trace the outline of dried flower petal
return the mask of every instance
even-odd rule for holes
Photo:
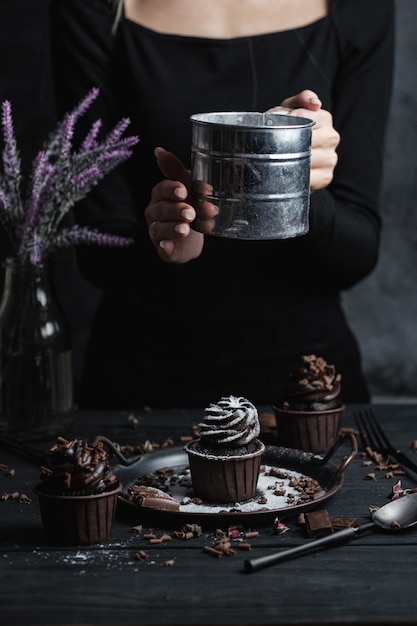
[[[278,519],[280,518],[276,518],[274,521],[273,526],[274,533],[279,535],[283,534],[289,530],[289,528]]]

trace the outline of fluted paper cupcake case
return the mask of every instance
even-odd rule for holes
[[[196,495],[208,503],[229,503],[242,502],[255,497],[262,455],[265,449],[264,444],[258,439],[256,452],[234,456],[217,456],[213,454],[208,455],[194,448],[200,440],[195,440],[186,444],[185,449],[188,455],[193,489]]]
[[[71,545],[89,545],[103,542],[110,539],[113,528],[118,495],[122,488],[120,483],[110,491],[106,491],[98,494],[88,495],[60,495],[47,493],[41,483],[34,489],[39,500],[42,523],[45,535],[51,543]]]
[[[342,416],[346,406],[339,402],[337,406],[331,409],[314,411],[299,411],[283,409],[279,407],[274,407],[277,425],[278,441],[278,445],[316,454],[326,453],[335,443],[339,434]]]

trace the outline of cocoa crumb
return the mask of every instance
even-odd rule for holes
[[[131,413],[128,417],[128,420],[129,426],[133,428],[133,429],[137,429],[137,428],[139,425],[139,419],[132,414]]]
[[[132,531],[139,533],[141,533],[143,528],[143,526],[141,525],[137,525],[133,527],[132,526]]]
[[[182,528],[186,533],[191,532],[194,536],[198,537],[202,534],[202,530],[201,526],[193,523],[191,524],[184,524],[186,525]]]
[[[156,538],[156,535],[152,533],[148,533],[143,535],[143,538],[147,540],[154,539]]]
[[[194,534],[190,531],[186,532],[183,530],[179,531],[174,531],[174,536],[177,538],[184,540],[188,540],[194,538]]]
[[[231,542],[226,538],[222,538],[219,542],[218,541],[214,547],[215,550],[217,550],[221,551],[224,555],[229,556],[235,556],[236,552],[231,546]]]
[[[172,474],[176,471],[171,467],[166,466],[166,467],[159,468],[155,470],[155,472],[156,474],[165,476],[167,474]]]
[[[192,531],[188,531],[183,533],[184,536],[182,537],[186,540],[188,540],[194,538],[194,535]]]
[[[174,566],[175,562],[174,558],[169,560],[165,561],[164,564],[165,567],[170,567]]]
[[[141,550],[138,552],[137,552],[135,556],[137,560],[144,561],[148,559],[149,557],[149,556],[145,551]]]
[[[220,550],[218,550],[209,546],[204,546],[203,551],[209,554],[214,557],[219,558],[220,558],[223,556],[223,552]]]

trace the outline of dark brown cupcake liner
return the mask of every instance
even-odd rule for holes
[[[250,499],[255,496],[259,474],[262,455],[265,449],[264,443],[258,441],[257,451],[245,455],[233,456],[222,456],[208,455],[195,449],[198,439],[185,445],[185,449],[188,455],[193,488],[197,496],[206,502],[217,503],[227,503],[242,502]]]
[[[346,406],[339,402],[337,407],[331,409],[319,411],[294,411],[274,407],[277,425],[278,437],[278,444],[284,447],[293,448],[307,452],[318,454],[326,453],[335,443],[339,434],[342,416]]]
[[[42,483],[34,488],[39,500],[42,523],[45,534],[51,543],[71,545],[89,545],[103,542],[109,540],[113,528],[118,495],[122,488],[120,482],[114,490],[92,495],[63,495],[49,494],[42,490]]]

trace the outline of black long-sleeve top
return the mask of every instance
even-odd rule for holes
[[[52,0],[55,73],[58,103],[61,113],[74,105],[93,86],[100,86],[101,96],[89,113],[89,120],[100,117],[107,128],[123,115],[132,118],[130,130],[141,138],[130,161],[103,182],[77,210],[78,220],[106,231],[134,235],[136,244],[127,250],[87,248],[80,253],[81,266],[90,280],[104,289],[104,296],[93,331],[85,378],[85,402],[122,406],[192,404],[216,400],[219,393],[241,393],[256,402],[268,403],[276,400],[281,379],[299,354],[315,352],[334,362],[342,372],[345,401],[366,400],[366,390],[361,376],[358,351],[339,304],[339,291],[353,286],[374,268],[378,255],[380,229],[379,202],[385,130],[391,88],[394,21],[393,0],[330,0],[328,16],[301,28],[248,37],[219,40],[157,33],[123,17],[112,36],[114,13],[108,0]],[[191,130],[189,115],[201,111],[265,110],[306,88],[314,90],[332,115],[341,139],[332,185],[311,195],[309,234],[293,239],[258,242],[206,237],[202,256],[182,266],[161,262],[150,241],[143,214],[153,186],[162,178],[152,152],[157,145],[173,151],[189,166]],[[109,380],[106,394],[97,380]]]

